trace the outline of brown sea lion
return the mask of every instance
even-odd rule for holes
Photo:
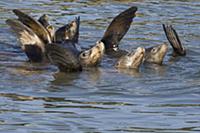
[[[186,54],[186,50],[184,46],[182,44],[176,31],[172,26],[173,25],[167,25],[167,27],[164,23],[163,25],[163,28],[167,38],[173,49],[173,54],[171,55],[176,56],[185,56]]]
[[[102,41],[97,41],[96,45],[90,49],[82,52],[80,53],[79,58],[75,59],[80,61],[79,63],[82,67],[86,67],[97,66],[100,62],[102,58],[105,48],[110,46],[109,43],[114,44],[118,44],[119,42],[127,32],[131,22],[134,15],[137,10],[137,7],[131,7],[123,12],[123,15],[120,15],[116,16],[106,30],[102,39],[100,40]],[[67,71],[71,68],[67,67],[70,65],[66,63],[65,64],[65,66],[63,66],[62,62],[72,62],[74,61],[69,58],[66,58],[58,54],[60,53],[58,52],[60,51],[54,52],[56,48],[48,50],[48,48],[47,49],[48,53],[47,51],[48,56],[52,62],[52,63],[58,65],[58,66],[62,66],[64,67],[63,68],[58,67],[61,71],[65,70]],[[65,50],[66,49],[59,48],[60,50],[62,49],[63,53]],[[66,43],[65,39],[64,41],[63,40],[64,44]],[[78,56],[74,55],[72,56],[76,57]],[[52,46],[50,45],[47,46],[50,47]],[[60,63],[62,64],[62,65],[57,64]],[[67,46],[68,44],[64,45]],[[60,56],[57,56],[55,55],[59,55]],[[113,48],[114,47],[110,48],[113,49]],[[57,57],[55,58],[54,58],[55,56]],[[81,70],[79,69],[78,69],[76,70]]]
[[[145,49],[142,47],[138,47],[137,49],[119,58],[119,59],[115,65],[115,68],[121,68],[119,69],[123,68],[124,69],[129,68],[138,70],[143,61],[143,60],[145,53]]]
[[[80,53],[82,54],[79,55],[79,59],[82,66],[86,67],[90,67],[97,66],[99,64],[100,64],[101,61],[104,54],[105,48],[105,46],[103,42],[99,41],[97,41],[95,45],[91,48]]]
[[[144,61],[147,63],[151,63],[161,65],[168,50],[168,45],[164,43],[165,44],[163,44],[156,46],[148,48],[146,48],[145,53]]]
[[[100,61],[103,55],[104,47],[110,46],[107,44],[109,43],[114,44],[118,44],[120,40],[121,40],[128,30],[132,21],[132,19],[135,15],[136,10],[137,12],[137,7],[131,7],[123,12],[122,15],[120,14],[114,18],[114,19],[108,27],[101,41],[98,41],[96,45],[92,48],[91,49],[84,52],[79,52],[74,45],[78,39],[78,37],[74,39],[68,39],[70,38],[64,36],[67,34],[60,34],[60,32],[56,32],[54,36],[57,36],[57,34],[61,36],[61,41],[59,38],[57,43],[49,45],[50,42],[51,44],[51,40],[47,31],[41,23],[33,19],[33,18],[18,10],[13,10],[14,13],[19,17],[19,21],[24,24],[24,25],[20,27],[30,28],[26,31],[31,31],[31,33],[34,33],[34,37],[36,35],[42,41],[44,45],[44,47],[38,49],[44,49],[45,53],[47,54],[49,59],[55,64],[61,63],[60,64],[59,69],[62,71],[67,71],[71,69],[79,71],[80,70],[81,70],[79,66],[83,67],[84,66],[96,66]],[[13,27],[13,24],[9,24],[17,33],[19,37],[24,38],[20,40],[22,40],[26,37],[26,43],[21,44],[25,45],[30,42],[28,42],[30,38],[34,40],[30,40],[33,41],[35,40],[29,32],[28,36],[24,33],[24,37],[20,34],[25,30],[21,31],[20,29],[13,28]],[[73,29],[69,31],[74,31],[76,32],[71,32],[77,35],[79,35],[78,34],[75,29],[72,28]],[[74,63],[77,65],[72,65],[73,67],[69,67],[69,66]],[[79,17],[76,22],[76,24],[79,20],[80,22]],[[60,28],[65,30],[67,29],[62,27]],[[74,26],[75,23],[70,24]],[[39,29],[41,28],[41,34]],[[76,29],[79,29],[79,25],[78,27]],[[27,36],[30,37],[27,39],[27,37]],[[95,51],[97,52],[93,52],[93,50]],[[63,56],[61,55],[64,54]],[[88,56],[83,56],[86,55]],[[66,58],[69,57],[71,58]],[[78,60],[79,62],[76,61]],[[93,61],[88,61],[91,60]]]
[[[48,23],[48,15],[44,15],[39,18],[39,20],[36,20],[30,16],[17,9],[12,10],[18,17],[18,19],[10,19],[6,20],[6,22],[16,34],[20,42],[23,51],[24,51],[31,62],[41,62],[46,61],[45,53],[46,51],[45,47],[51,43],[56,42],[54,38],[54,27]],[[72,41],[73,45],[78,42],[79,28],[79,23],[80,19],[78,16],[78,20],[70,23],[67,30],[63,29],[70,34],[65,34],[64,37],[66,38],[70,38],[66,41]],[[61,34],[57,33],[56,31],[57,36],[64,36]],[[63,28],[62,27],[58,29],[58,30]],[[68,37],[66,36],[71,35]]]
[[[120,41],[127,32],[129,29],[133,19],[136,15],[137,8],[136,7],[132,7],[117,15],[119,16],[116,16],[108,27],[102,39],[103,42],[105,43],[106,53],[109,57],[120,58],[120,57],[125,55],[129,53],[125,50],[119,49],[119,43]],[[160,64],[158,65],[162,64],[165,54],[166,56],[167,49],[167,45],[161,45],[163,44],[149,48],[146,48],[145,53],[144,61],[149,63]]]
[[[92,67],[96,66],[100,63],[104,53],[105,48],[104,44],[100,41],[98,41],[93,47],[89,49],[82,52],[78,51],[72,44],[69,44],[70,42],[66,42],[68,43],[68,45],[65,45],[65,47],[61,47],[60,45],[56,44],[47,45],[46,50],[47,48],[47,55],[52,64],[58,66],[59,70],[62,71],[66,72],[75,71],[81,71],[83,67]]]

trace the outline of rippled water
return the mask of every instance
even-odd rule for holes
[[[31,132],[37,133],[64,132],[127,132],[188,133],[196,133],[200,132],[200,2],[197,0],[178,0],[174,1],[170,0],[113,0],[109,1],[105,0],[30,0],[1,0],[0,3],[0,107],[0,132],[12,132],[16,133]],[[138,74],[132,71],[122,71],[113,69],[113,60],[105,57],[101,66],[95,69],[86,70],[80,73],[59,73],[56,67],[42,64],[31,64],[27,62],[27,58],[20,48],[19,44],[7,25],[5,24],[5,20],[9,18],[15,18],[12,9],[22,9],[36,18],[45,13],[49,15],[53,24],[57,26],[61,26],[71,20],[76,16],[81,16],[80,42],[82,47],[88,47],[93,44],[102,37],[105,29],[111,21],[114,16],[132,5],[136,5],[139,9],[130,30],[122,41],[120,47],[123,49],[134,49],[139,46],[150,47],[167,41],[161,26],[162,23],[166,23],[173,24],[178,32],[183,43],[187,49],[187,56],[179,58],[175,60],[171,59],[171,47],[165,59],[164,65],[151,67],[143,66]]]

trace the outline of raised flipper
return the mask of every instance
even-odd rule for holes
[[[38,20],[44,27],[48,32],[51,38],[51,40],[53,43],[55,39],[54,38],[55,30],[54,26],[49,23],[49,19],[47,15],[45,14],[41,16]]]
[[[20,21],[25,25],[31,29],[36,35],[38,35],[39,38],[45,42],[43,43],[51,43],[51,38],[47,30],[36,20],[30,16],[24,13],[17,9],[14,9],[13,12],[14,12],[16,16],[18,16],[19,21]]]
[[[177,33],[173,27],[172,26],[172,25],[167,26],[163,24],[163,28],[167,38],[169,42],[173,48],[174,52],[173,51],[173,56],[182,56],[186,55],[186,51],[181,42]]]
[[[108,27],[104,34],[103,39],[102,37],[102,42],[104,42],[106,49],[107,50],[111,49],[115,50],[115,48],[118,48],[119,43],[121,39],[122,39],[129,29],[133,19],[136,15],[137,7],[134,6],[130,8],[121,13],[114,18],[111,23]]]
[[[73,43],[78,43],[79,34],[80,18],[81,17],[76,17],[74,21],[70,22],[70,23],[65,25],[58,29],[55,33],[55,41],[58,42],[62,42],[68,40],[75,42]]]
[[[43,14],[38,20],[45,28],[50,25],[48,16],[45,14]]]
[[[49,46],[48,44],[46,48],[47,52],[47,56],[51,63],[57,66],[58,66],[59,70],[64,72],[81,71],[82,69],[82,68],[79,62],[79,59],[77,54],[72,51],[74,50],[64,48],[56,44],[50,44]]]
[[[30,61],[37,62],[41,62],[44,58],[45,49],[45,45],[41,39],[28,27],[26,26],[18,20],[14,19],[10,19],[6,20],[6,22],[12,29],[16,34],[20,42],[22,50],[24,51],[30,60]]]

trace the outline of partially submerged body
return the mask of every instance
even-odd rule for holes
[[[167,44],[163,44],[145,49],[141,47],[138,48],[133,52],[128,53],[127,51],[119,49],[119,43],[129,29],[133,19],[136,15],[137,7],[131,7],[121,13],[115,17],[107,28],[102,38],[91,48],[83,51],[79,51],[76,46],[78,43],[79,33],[80,17],[75,18],[75,20],[61,27],[55,31],[54,27],[48,22],[48,16],[44,15],[39,18],[39,20],[35,20],[35,19],[18,10],[12,10],[18,17],[18,19],[10,19],[6,21],[17,35],[21,44],[22,49],[26,54],[30,61],[35,62],[42,62],[48,58],[50,62],[58,66],[59,70],[68,72],[71,71],[81,71],[85,67],[95,67],[99,65],[105,52],[109,56],[113,57],[118,58],[117,62],[115,65],[116,68],[125,68],[138,69],[143,62],[161,65],[168,50]],[[168,39],[174,50],[173,55],[186,55],[185,49],[182,45],[176,32],[172,26],[167,26],[163,25],[164,30]]]

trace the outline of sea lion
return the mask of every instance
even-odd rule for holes
[[[47,61],[45,55],[46,49],[45,47],[51,43],[55,42],[59,42],[55,40],[54,33],[54,28],[53,26],[49,24],[47,15],[43,15],[37,20],[17,9],[12,10],[18,17],[18,19],[10,19],[6,20],[6,22],[16,34],[20,42],[22,50],[24,51],[31,62],[40,62]],[[78,18],[78,21],[71,22],[74,24],[68,24],[70,25],[68,29],[66,30],[65,28],[65,31],[69,33],[70,37],[67,37],[68,34],[65,34],[64,38],[69,38],[68,41],[74,41],[73,45],[78,42],[79,30],[79,24],[80,18]],[[56,31],[56,36],[62,36],[57,32]],[[57,30],[62,29],[62,27]]]
[[[137,7],[133,7],[129,8],[123,12],[123,15],[117,15],[113,20],[106,30],[104,34],[104,35],[100,41],[97,41],[96,45],[90,49],[79,53],[79,59],[74,53],[73,57],[76,57],[76,61],[78,60],[80,61],[78,67],[79,65],[82,67],[89,67],[96,66],[99,64],[100,64],[105,48],[109,49],[109,43],[114,44],[118,44],[119,42],[127,32],[131,22],[134,15],[137,10]],[[60,53],[68,52],[65,49],[59,48],[60,49],[56,52],[55,48],[51,48],[50,49],[51,45],[48,45],[47,52],[48,57],[49,57],[53,64],[57,65],[61,71],[65,70],[66,71],[70,71],[69,62],[73,62],[74,61],[69,58],[67,58],[67,56],[64,57],[58,53],[62,50]],[[65,45],[66,41],[64,39],[63,43],[66,47],[68,44]],[[77,71],[80,71],[82,69],[77,69]],[[63,46],[62,46],[63,48],[65,47]],[[114,47],[110,48],[113,49],[113,48]],[[53,57],[57,56],[56,57],[56,58]],[[49,47],[49,51],[48,49]],[[63,64],[62,62],[63,60]]]
[[[12,11],[16,13],[19,18],[18,20],[10,19],[6,21],[8,25],[10,25],[13,30],[17,35],[21,43],[22,48],[25,52],[30,60],[35,62],[39,62],[42,61],[46,54],[47,56],[48,54],[48,59],[56,64],[58,64],[60,70],[70,71],[81,70],[83,66],[95,66],[99,63],[104,51],[104,44],[101,42],[97,42],[95,46],[90,49],[87,50],[82,52],[78,51],[75,46],[75,43],[78,43],[79,31],[80,17],[77,17],[75,20],[68,24],[58,29],[55,33],[55,42],[47,41],[43,41],[46,40],[44,39],[49,37],[49,35],[46,29],[47,28],[49,24],[47,19],[45,15],[40,18],[40,22],[22,12],[18,10],[14,10]],[[36,27],[40,28],[41,26],[43,33],[47,35],[46,36],[39,34],[37,29]],[[63,63],[59,63],[62,59]]]
[[[143,61],[143,60],[145,53],[145,49],[142,47],[138,47],[137,49],[119,58],[116,64],[115,63],[115,68],[121,68],[119,69],[129,68],[138,70]]]
[[[65,48],[61,47],[59,44],[53,43],[51,45],[47,45],[46,48],[47,51],[46,54],[51,63],[57,66],[58,66],[59,70],[62,71],[67,72],[80,71],[82,70],[82,66],[81,65],[78,56],[79,58],[80,51],[77,50],[72,44],[66,45],[65,44]],[[68,43],[70,43],[69,41]]]
[[[132,7],[116,16],[108,27],[102,39],[103,42],[105,43],[106,53],[109,57],[116,58],[121,58],[119,57],[124,56],[129,53],[128,52],[119,48],[119,43],[120,41],[127,32],[128,31],[133,20],[133,19],[136,15],[137,8]],[[144,62],[152,63],[161,65],[165,55],[166,55],[167,50],[167,46],[166,44],[163,44],[149,48],[146,48],[145,53]]]
[[[106,30],[104,35],[102,39],[96,43],[96,45],[92,48],[91,49],[84,52],[78,52],[78,51],[74,45],[78,40],[78,37],[74,39],[70,39],[65,37],[66,34],[60,34],[60,32],[55,32],[55,37],[58,33],[61,37],[61,41],[60,39],[58,39],[56,44],[51,44],[50,46],[51,40],[47,31],[41,23],[33,19],[33,18],[18,10],[13,10],[13,11],[19,18],[18,24],[20,22],[24,24],[24,25],[20,27],[25,27],[30,29],[34,33],[34,37],[35,35],[42,41],[44,45],[43,48],[39,48],[44,50],[51,62],[52,62],[59,65],[59,69],[62,71],[68,71],[75,70],[80,71],[81,69],[79,68],[86,66],[97,66],[100,62],[104,52],[105,47],[110,46],[114,46],[114,44],[119,44],[120,39],[121,40],[128,30],[132,21],[132,19],[135,15],[136,10],[137,12],[137,7],[133,6],[117,16],[116,16]],[[18,36],[22,38],[21,40],[23,40],[23,36],[21,36],[21,34],[20,29],[13,28],[14,24],[10,24],[11,28],[12,28],[17,32]],[[24,33],[26,40],[26,43],[28,43],[29,39],[32,35],[31,33],[27,35]],[[78,31],[77,33],[75,29],[69,31],[71,31],[76,35],[78,35]],[[38,28],[39,28],[42,27],[41,30],[42,33],[37,33],[39,32]],[[68,66],[74,63],[74,61],[76,65],[72,65],[73,67]],[[80,21],[78,17],[76,22]],[[76,29],[80,29],[78,25]],[[74,23],[70,24],[74,26]],[[60,28],[66,30],[66,28]],[[25,45],[27,44],[23,43],[21,44]],[[27,39],[26,37],[31,36]],[[108,45],[110,43],[113,45]],[[34,38],[30,38],[33,39],[34,42]],[[97,52],[93,52],[93,50],[95,51]],[[25,29],[28,31],[30,30]],[[88,55],[86,56],[83,55]]]
[[[79,59],[82,66],[86,67],[90,67],[97,66],[99,64],[100,64],[101,61],[105,50],[105,46],[103,42],[99,41],[97,41],[95,45],[91,48],[80,53],[82,54],[79,55]]]
[[[185,56],[186,54],[186,50],[184,46],[182,44],[176,31],[172,26],[173,25],[167,25],[167,26],[164,24],[163,23],[163,28],[166,36],[173,49],[173,54],[172,54],[174,57],[179,56]]]
[[[98,65],[101,61],[105,48],[104,43],[100,42],[102,41],[97,41],[95,45],[91,48],[82,52],[78,51],[72,44],[69,44],[70,42],[66,42],[68,43],[68,45],[65,45],[65,47],[61,47],[60,45],[56,44],[47,45],[46,50],[47,48],[47,55],[52,64],[58,66],[59,70],[65,72],[77,71],[81,71],[83,68],[84,67],[93,67]]]
[[[145,53],[144,61],[147,63],[151,63],[155,64],[162,65],[163,60],[168,50],[168,45],[164,43],[165,44],[163,44],[156,46],[148,48],[146,48]]]

